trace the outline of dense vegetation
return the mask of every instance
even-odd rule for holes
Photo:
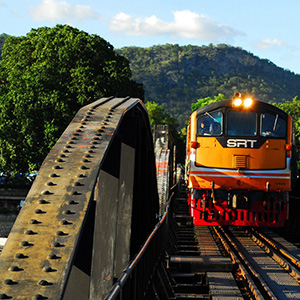
[[[177,121],[181,129],[191,112],[191,104],[202,98],[216,96],[221,93],[227,98],[231,98],[235,92],[252,93],[258,100],[277,102],[292,100],[295,96],[300,95],[300,76],[278,67],[268,60],[261,59],[242,49],[225,45],[211,46],[183,46],[166,44],[161,46],[154,46],[149,48],[129,47],[118,49],[118,53],[126,57],[130,62],[133,79],[144,84],[146,101],[153,101],[163,106]]]
[[[69,26],[59,25],[53,28],[45,27],[31,30],[26,36],[18,37],[8,37],[5,42],[0,63],[0,169],[21,172],[38,168],[43,160],[78,110],[83,106],[104,96],[110,95],[123,97],[128,95],[143,98],[143,87],[132,80],[128,61],[123,57],[116,54],[112,46],[98,35],[91,35]]]

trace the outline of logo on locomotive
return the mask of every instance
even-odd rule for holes
[[[258,140],[242,139],[228,139],[227,142],[227,147],[236,148],[234,147],[241,148],[254,148],[254,146],[257,141]]]

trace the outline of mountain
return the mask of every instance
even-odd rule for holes
[[[224,94],[227,98],[231,98],[235,92],[252,93],[256,99],[266,101],[279,102],[290,100],[300,94],[300,76],[277,66],[268,60],[260,58],[240,48],[223,44],[215,46],[211,45],[201,47],[188,45],[184,46],[167,44],[147,48],[135,47],[126,47],[115,50],[129,60],[134,80],[144,84],[146,101],[155,101],[161,105],[176,118],[180,128],[183,127],[191,112],[190,105],[201,98],[217,96],[219,93]]]
[[[5,39],[9,37],[10,36],[4,33],[2,34],[0,34],[0,60],[1,58],[1,54],[3,45],[5,41]]]

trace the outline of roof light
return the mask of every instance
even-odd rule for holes
[[[242,100],[239,98],[235,98],[233,101],[234,106],[240,106],[242,104]]]
[[[253,102],[254,101],[250,98],[246,98],[244,101],[244,106],[247,108],[251,106]]]

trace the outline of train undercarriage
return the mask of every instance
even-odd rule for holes
[[[232,225],[239,226],[282,227],[288,218],[288,205],[289,201],[288,192],[259,191],[210,189],[192,189],[189,194],[189,200],[191,215],[194,219],[194,225]]]

